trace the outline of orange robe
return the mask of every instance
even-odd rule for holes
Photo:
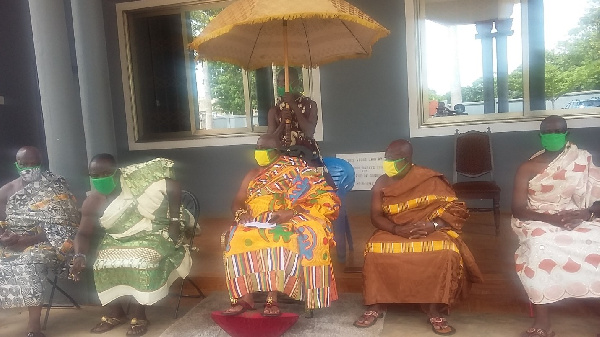
[[[377,229],[366,245],[363,273],[365,305],[370,305],[378,303],[437,303],[452,304],[462,295],[466,294],[471,282],[482,282],[482,276],[472,255],[457,233],[469,215],[464,203],[457,201],[453,190],[441,173],[414,165],[404,178],[382,189],[383,197],[383,211],[391,221],[397,224],[412,223],[440,218],[447,222],[450,226],[420,239],[409,239]]]

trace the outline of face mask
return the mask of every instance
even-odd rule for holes
[[[285,87],[283,86],[278,86],[277,89],[277,93],[280,97],[284,96],[285,92]],[[290,92],[296,94],[298,94],[302,92],[302,89],[300,88],[290,87]]]
[[[270,164],[274,161],[275,158],[272,158],[270,154],[275,149],[259,149],[255,150],[255,159],[259,166],[266,166]]]
[[[284,96],[285,92],[285,87],[282,86],[278,86],[277,89],[277,93],[279,97],[280,97]]]
[[[100,193],[104,195],[108,195],[113,192],[113,191],[116,187],[116,184],[114,180],[114,172],[112,175],[104,177],[98,178],[90,178],[92,186]]]
[[[400,169],[398,169],[396,164],[401,161],[405,161],[405,158],[399,158],[401,159],[393,160],[385,160],[383,164],[384,171],[390,178],[399,174],[408,166],[408,162]]]
[[[40,180],[41,178],[41,166],[27,167],[22,167],[16,162],[15,161],[15,165],[23,181],[28,183],[34,181]]]
[[[562,149],[566,144],[566,140],[567,132],[563,133],[556,133],[540,134],[542,146],[548,151],[554,152]]]

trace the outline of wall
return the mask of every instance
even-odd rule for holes
[[[344,60],[321,67],[321,80],[324,139],[320,144],[323,156],[331,156],[336,153],[371,152],[383,151],[389,142],[395,139],[409,137],[406,55],[404,15],[404,2],[396,0],[383,2],[364,0],[349,0],[390,30],[391,34],[375,44],[372,57],[368,59]],[[115,5],[118,0],[104,1],[108,53],[119,161],[131,162],[159,156],[169,157],[178,162],[178,174],[185,187],[198,195],[203,216],[222,216],[228,214],[230,203],[244,175],[253,166],[252,145],[147,151],[128,151],[117,35]],[[497,181],[502,188],[501,206],[505,211],[510,209],[513,176],[518,166],[540,148],[537,132],[496,133],[492,135]],[[438,170],[451,179],[453,166],[453,137],[412,138],[414,149],[414,162]],[[583,147],[599,155],[600,145],[597,140],[598,129],[572,129],[572,139]],[[369,212],[370,192],[366,191],[350,192],[348,199],[349,212],[355,214]]]
[[[44,152],[43,163],[48,164],[45,155],[45,142],[39,92],[37,88],[37,76],[28,3],[27,1],[0,1],[0,64],[0,96],[5,96],[5,104],[0,106],[0,186],[17,177],[16,170],[14,166],[15,155],[20,146],[31,145],[36,146]]]

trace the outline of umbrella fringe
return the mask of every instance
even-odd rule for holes
[[[223,62],[235,65],[248,71],[253,71],[264,67],[266,66],[259,66],[255,67],[245,68],[246,64],[243,64],[236,60],[224,57],[218,57],[210,56],[210,59],[198,55],[195,58],[196,61],[216,61]],[[367,58],[371,56],[371,48],[369,48],[369,54],[361,54],[342,56],[337,57],[329,59],[326,63],[328,63],[346,59]],[[316,68],[320,65],[318,64],[298,64],[291,62],[288,64],[295,67]],[[272,65],[279,66],[284,66],[283,62],[272,62]]]
[[[388,29],[375,22],[367,20],[348,14],[333,13],[331,14],[314,12],[316,13],[302,13],[283,15],[279,17],[269,17],[259,18],[247,21],[242,24],[230,24],[224,27],[218,29],[204,36],[201,34],[188,45],[190,49],[198,49],[199,45],[210,40],[227,33],[237,26],[265,23],[270,21],[279,20],[290,20],[306,18],[338,19],[356,23],[377,31],[377,35],[373,38],[372,45],[381,38],[387,36],[390,32]]]

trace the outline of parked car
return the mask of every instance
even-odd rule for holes
[[[600,107],[600,97],[591,97],[593,98],[582,100],[574,100],[568,103],[567,104],[563,109],[568,109],[585,108],[596,107]]]

